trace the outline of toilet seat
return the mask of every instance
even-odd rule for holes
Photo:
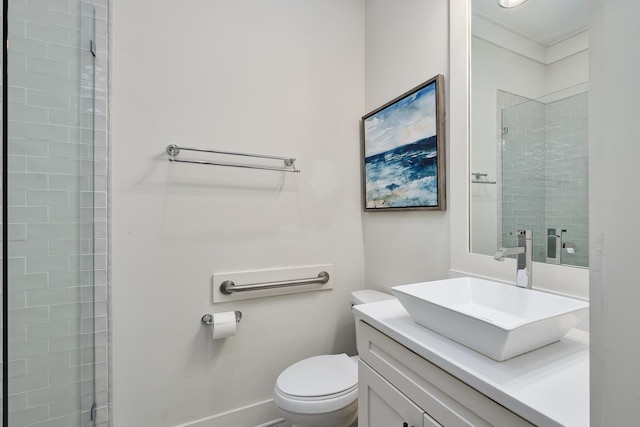
[[[357,365],[354,360],[345,354],[317,356],[302,360],[292,365],[279,375],[274,390],[274,400],[276,405],[285,410],[296,413],[309,414],[332,412],[346,407],[357,399]]]

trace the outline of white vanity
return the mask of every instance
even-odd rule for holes
[[[354,306],[354,314],[358,320],[359,376],[359,427],[476,426],[567,426],[584,427],[589,425],[589,364],[588,333],[574,329],[558,342],[499,363],[416,323],[397,300]]]

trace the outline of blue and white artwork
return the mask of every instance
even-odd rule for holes
[[[365,192],[365,209],[426,207],[437,207],[439,203],[438,184],[438,124],[436,94],[436,80],[420,89],[363,118]]]

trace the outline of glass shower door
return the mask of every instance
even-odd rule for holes
[[[6,157],[6,167],[3,171],[5,202],[2,207],[7,213],[2,255],[4,269],[3,297],[7,310],[3,333],[5,352],[3,360],[3,421],[5,426],[94,426],[94,257],[93,100],[94,96],[93,43],[94,20],[91,3],[77,0],[29,2],[5,0],[8,7],[8,53],[6,57],[8,101],[6,106],[7,131],[3,139],[3,153]]]

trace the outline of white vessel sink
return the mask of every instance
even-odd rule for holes
[[[391,287],[392,291],[413,319],[419,324],[498,361],[502,361],[544,346],[559,340],[588,313],[588,303],[569,298],[486,280],[465,277],[459,278]]]

